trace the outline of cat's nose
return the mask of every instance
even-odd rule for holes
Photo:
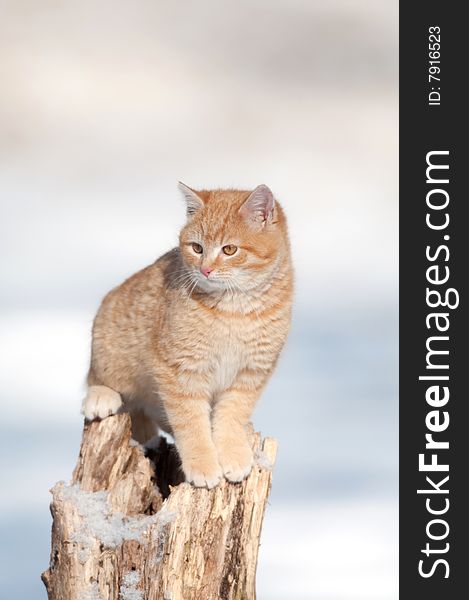
[[[213,271],[213,268],[212,267],[202,266],[200,268],[201,273],[208,278],[209,274]]]

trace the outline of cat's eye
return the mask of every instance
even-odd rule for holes
[[[198,254],[202,254],[203,250],[203,246],[197,243],[192,243],[192,248],[194,252]]]
[[[235,254],[238,248],[236,247],[238,246],[233,245],[229,244],[231,245],[227,245],[223,246],[222,251],[223,249],[224,254],[230,256]]]

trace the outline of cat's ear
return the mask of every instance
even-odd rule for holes
[[[255,226],[262,227],[271,222],[273,218],[273,213],[275,205],[275,200],[272,191],[264,184],[257,186],[240,208],[240,215],[249,223]]]
[[[202,200],[196,192],[180,181],[178,184],[179,189],[182,193],[187,205],[187,216],[190,217],[194,215],[197,211],[203,208],[204,204]]]

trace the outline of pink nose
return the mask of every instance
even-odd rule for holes
[[[205,275],[208,279],[209,274],[213,271],[213,268],[209,267],[200,267],[200,270],[204,276]]]

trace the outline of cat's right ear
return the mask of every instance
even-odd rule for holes
[[[204,204],[202,200],[195,191],[180,181],[178,184],[179,189],[182,193],[187,205],[187,217],[192,217],[199,209],[203,208]]]

